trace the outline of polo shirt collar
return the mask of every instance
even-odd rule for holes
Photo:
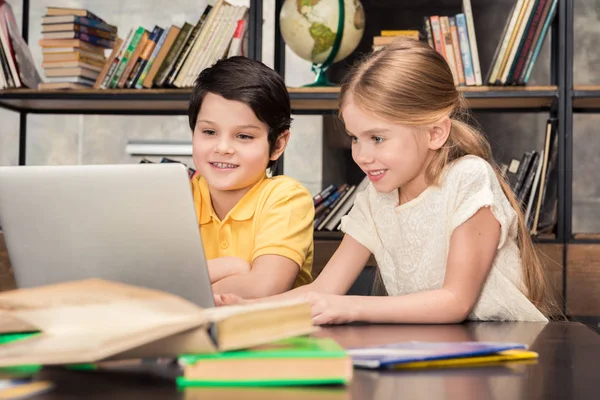
[[[261,187],[263,182],[266,178],[266,172],[260,179],[240,200],[229,212],[228,217],[234,220],[241,221],[249,220],[253,217],[257,204]],[[206,179],[201,176],[197,178],[202,204],[199,223],[204,224],[208,223],[212,220],[220,221],[212,206],[210,193]]]

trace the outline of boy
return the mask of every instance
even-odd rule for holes
[[[277,73],[263,64],[243,57],[234,57],[218,61],[214,66],[201,72],[195,83],[189,104],[189,121],[193,134],[193,160],[198,173],[192,182],[193,197],[214,293],[233,293],[246,298],[258,298],[280,293],[311,282],[314,208],[311,194],[298,182],[286,176],[266,177],[267,168],[273,169],[278,159],[282,155],[290,137],[291,110],[289,96],[284,83]]]

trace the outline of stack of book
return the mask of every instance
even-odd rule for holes
[[[124,41],[118,43],[108,58],[94,85],[95,88],[163,88],[173,87],[180,88],[192,86],[198,74],[221,58],[244,54],[245,33],[247,29],[247,7],[243,5],[234,5],[222,0],[209,0],[199,19],[195,25],[186,22],[181,27],[173,25],[165,28],[156,25],[150,31],[142,26],[129,33]]]
[[[48,82],[39,85],[39,89],[89,88],[93,86],[106,62],[105,50],[113,48],[117,39],[117,28],[107,23],[99,17],[88,10],[82,9],[47,7],[46,15],[42,19],[42,38],[38,42],[43,52],[43,58],[42,65]]]
[[[349,185],[345,183],[340,186],[333,184],[329,185],[313,198],[315,209],[315,214],[314,231],[339,231],[341,228],[341,218],[349,212],[352,207],[355,198],[357,194],[366,188],[369,183],[369,179],[365,176],[361,182],[357,185]]]
[[[379,36],[374,36],[373,39],[372,50],[375,51],[379,50],[389,44],[398,37],[410,38],[417,41],[423,39],[422,33],[418,30],[382,30]]]
[[[180,362],[177,373],[179,386],[299,386],[350,383],[354,371],[350,357],[334,339],[308,336],[317,330],[312,321],[310,303],[294,301],[270,302],[223,307],[203,308],[171,293],[99,279],[86,279],[0,293],[0,301],[11,306],[1,317],[0,334],[0,384],[3,371],[28,371],[35,374],[42,366],[54,365],[76,370],[112,370],[144,368],[147,361],[165,359]],[[105,329],[108,325],[119,329]]]
[[[518,361],[530,363],[535,363],[539,353],[529,350],[527,344],[508,342],[464,341],[460,342],[427,342],[413,341],[411,342],[400,342],[371,347],[357,348],[346,350],[352,358],[353,365],[358,368],[371,369],[403,369],[426,368],[439,368],[465,366],[497,365],[501,363]]]

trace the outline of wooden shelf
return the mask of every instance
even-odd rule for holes
[[[0,106],[17,111],[24,111],[32,113],[77,114],[118,114],[141,115],[186,115],[191,89],[156,89],[142,90],[132,89],[98,90],[93,89],[85,90],[48,90],[13,89],[0,92]]]
[[[573,96],[572,100],[574,111],[582,112],[589,111],[595,111],[600,110],[600,85],[575,85],[573,89]]]
[[[76,114],[115,114],[138,115],[186,115],[191,89],[158,89],[68,90],[51,90],[12,89],[0,91],[0,107],[12,110],[33,113]],[[557,88],[553,86],[533,86],[529,87],[460,87],[472,109],[495,110],[525,110],[536,111],[549,109],[557,98]],[[337,108],[339,93],[339,87],[323,88],[289,88],[293,112],[298,113],[333,113]]]
[[[600,243],[600,233],[576,233],[575,235],[574,233],[571,242],[578,243]]]
[[[557,99],[558,93],[556,86],[501,86],[495,87],[482,86],[478,87],[458,87],[459,91],[463,92],[471,109],[484,110],[529,110],[534,111],[549,110]],[[330,112],[336,110],[339,96],[339,86],[329,88],[289,88],[293,111],[301,113]]]

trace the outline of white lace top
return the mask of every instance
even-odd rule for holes
[[[522,277],[521,259],[516,239],[518,228],[517,215],[504,194],[492,167],[483,159],[473,156],[465,156],[449,165],[442,175],[439,186],[431,186],[413,200],[398,206],[398,192],[378,193],[371,184],[362,192],[357,195],[352,210],[342,220],[342,230],[368,248],[374,256],[380,269],[384,284],[389,295],[400,295],[442,288],[451,235],[453,230],[471,217],[482,207],[489,207],[501,226],[500,240],[492,268],[479,298],[468,319],[481,320],[547,321],[543,314],[525,297],[526,290]]]

